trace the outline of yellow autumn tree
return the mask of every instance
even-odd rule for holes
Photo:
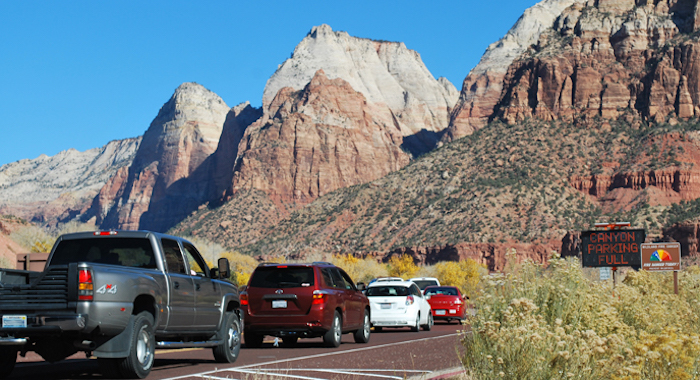
[[[389,276],[396,277],[400,277],[404,279],[408,279],[414,277],[419,270],[419,267],[415,263],[412,256],[404,254],[400,256],[393,256],[389,259],[388,266],[388,272]]]
[[[436,264],[436,272],[441,284],[458,287],[463,294],[472,297],[477,288],[481,274],[486,274],[487,270],[484,266],[479,264],[473,259],[468,259],[459,262],[449,261]]]
[[[239,287],[247,284],[253,271],[258,266],[258,261],[251,256],[245,255],[235,251],[233,252],[225,252],[221,254],[221,257],[229,260],[231,273],[229,277],[230,281]],[[211,268],[212,264],[208,263]]]
[[[341,268],[357,283],[362,282],[366,284],[374,278],[387,276],[387,271],[386,266],[369,257],[361,259],[350,254],[343,255],[341,254],[337,254],[332,257],[331,262],[335,265]]]

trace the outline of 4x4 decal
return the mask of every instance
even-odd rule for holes
[[[96,293],[101,294],[106,294],[104,293],[112,294],[116,294],[117,292],[117,285],[115,284],[105,284],[97,290],[96,289]]]

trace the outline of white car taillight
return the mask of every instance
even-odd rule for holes
[[[410,296],[407,296],[406,301],[406,306],[411,305],[414,303],[414,297],[412,295],[408,295]]]

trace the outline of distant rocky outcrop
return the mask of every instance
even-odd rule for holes
[[[698,116],[700,101],[700,41],[689,33],[695,32],[697,1],[662,1],[654,2],[623,0],[578,2],[564,10],[550,29],[540,34],[538,41],[509,66],[500,98],[494,109],[493,116],[513,122],[529,117],[546,119],[571,119],[579,115],[600,116],[604,118],[614,118],[620,115],[622,110],[628,109],[647,119],[662,121],[670,114],[683,118]]]
[[[195,83],[184,83],[176,89],[172,97],[162,108],[144,135],[142,143],[130,167],[117,173],[94,200],[91,211],[101,228],[146,229],[164,231],[186,217],[190,212],[209,199],[210,186],[207,181],[192,180],[209,172],[207,160],[217,148],[224,124],[230,109],[219,96]]]
[[[551,28],[564,10],[574,4],[584,3],[586,0],[544,0],[527,9],[514,25],[503,38],[489,46],[477,66],[472,69],[464,80],[459,99],[451,115],[450,127],[446,130],[444,139],[450,141],[472,133],[473,131],[486,125],[493,115],[495,106],[499,103],[504,86],[508,87],[508,83],[503,82],[510,65],[523,54],[531,45],[536,44],[541,34]]]
[[[71,220],[85,213],[92,200],[113,174],[121,168],[129,166],[141,141],[141,137],[113,141],[100,148],[96,148],[81,152],[71,149],[59,153],[51,157],[43,155],[35,159],[26,159],[4,165],[0,169],[0,214],[14,215],[33,222],[52,225]]]

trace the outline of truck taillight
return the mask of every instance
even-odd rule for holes
[[[240,294],[240,297],[241,305],[246,306],[250,305],[249,304],[248,299],[248,295],[246,294]]]
[[[312,305],[314,305],[325,304],[327,300],[327,294],[322,292],[318,290],[313,291],[312,301]]]
[[[93,283],[92,274],[89,269],[80,269],[79,274],[78,295],[78,299],[81,300],[89,301],[93,300]]]
[[[408,305],[412,305],[414,302],[414,297],[412,295],[409,295],[408,297],[407,295],[406,302],[407,307]]]

